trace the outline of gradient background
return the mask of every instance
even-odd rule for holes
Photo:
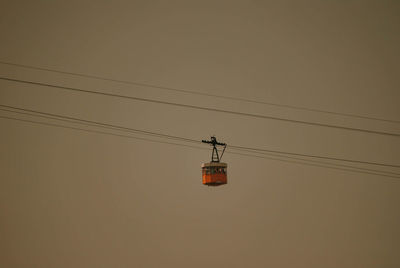
[[[0,267],[321,267],[400,267],[400,180],[384,177],[227,154],[223,158],[228,164],[228,185],[216,188],[202,187],[200,164],[209,161],[211,152],[176,146],[43,126],[0,118]],[[133,81],[285,104],[400,120],[400,1],[0,1],[0,60]],[[0,81],[0,103],[202,140],[213,134],[229,144],[399,164],[400,142],[398,138],[309,126],[144,103]],[[218,108],[400,133],[399,125],[195,96],[20,68],[0,64],[0,75],[9,77]]]

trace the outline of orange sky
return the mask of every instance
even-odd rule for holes
[[[226,153],[223,159],[228,165],[228,185],[215,188],[201,185],[201,164],[210,160],[210,151],[46,126],[0,118],[0,267],[339,267],[400,267],[400,179],[249,157]],[[400,120],[400,22],[398,1],[98,1],[1,1],[0,6],[0,61],[15,63],[215,94],[396,120]],[[174,107],[67,91],[0,80],[0,104],[20,107],[201,140],[213,135],[228,144],[337,157],[395,164],[400,164],[400,138]],[[353,127],[400,133],[400,124],[344,117],[193,95],[30,69],[0,64],[0,76],[216,108]],[[51,122],[47,120],[0,111],[0,116]],[[399,169],[384,169],[399,173]]]

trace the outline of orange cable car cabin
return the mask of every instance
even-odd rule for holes
[[[220,161],[227,145],[224,143],[217,142],[216,138],[213,136],[210,141],[202,140],[203,143],[207,143],[212,145],[213,149],[211,158],[211,162],[202,164],[202,184],[209,186],[218,186],[222,185],[227,184],[227,164]],[[224,146],[221,156],[219,156],[217,146]]]

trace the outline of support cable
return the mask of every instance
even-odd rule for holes
[[[177,103],[159,100],[131,96],[112,93],[103,92],[85,89],[58,85],[40,82],[28,81],[30,80],[15,79],[7,77],[0,77],[1,80],[13,82],[54,88],[71,91],[100,95],[110,97],[122,98],[127,99],[151,103],[154,103],[179,107],[200,110],[236,115],[240,116],[264,119],[274,120],[292,123],[314,126],[338,129],[373,134],[396,137],[400,137],[400,134],[391,132],[371,130],[367,129],[350,127],[344,126],[334,125],[323,123],[312,122],[271,116],[256,114],[226,110],[215,108],[192,105],[180,103]]]
[[[394,123],[400,123],[400,120],[395,120],[375,117],[362,115],[331,111],[319,109],[300,106],[281,104],[269,102],[243,98],[207,93],[196,91],[163,86],[151,84],[132,81],[109,78],[95,75],[85,74],[73,72],[64,71],[53,69],[29,65],[2,61],[0,61],[0,64],[36,70],[69,75],[99,80],[131,85],[164,90],[182,93],[223,99],[227,99],[231,100],[265,105],[286,108],[297,110],[302,110],[312,112],[328,114],[363,119]]]
[[[11,117],[5,116],[0,116],[0,118],[16,121],[25,122],[29,123],[62,128],[82,131],[92,133],[102,134],[126,138],[142,140],[153,142],[185,147],[203,150],[210,150],[205,148],[201,147],[169,142],[162,141],[144,138],[128,135],[124,135],[107,132],[95,130],[79,128],[75,127],[67,126],[59,124],[49,123]],[[228,153],[242,156],[253,157],[284,162],[311,166],[322,167],[331,169],[342,170],[352,172],[374,175],[387,177],[394,178],[400,178],[400,176],[390,175],[389,174],[379,173],[380,171],[374,170],[374,172],[365,171],[360,169],[359,170],[352,168],[344,168],[329,166],[329,164],[316,164],[291,160],[287,160],[276,158],[249,154],[233,152]]]
[[[9,111],[14,112],[16,109],[18,114],[26,114],[31,115],[32,113],[36,116],[45,118],[49,119],[53,119],[70,122],[92,126],[103,127],[116,130],[125,131],[147,135],[176,140],[197,144],[202,144],[199,140],[182,137],[173,135],[169,135],[160,133],[142,130],[126,127],[90,120],[83,119],[74,117],[45,112],[13,106],[8,105],[0,104],[1,110]],[[276,150],[260,149],[240,146],[230,145],[229,148],[250,152],[259,153],[275,153],[283,155],[291,155],[305,157],[315,158],[338,161],[372,165],[388,167],[395,167],[399,169],[400,165],[358,160],[341,158],[317,155],[289,152]]]

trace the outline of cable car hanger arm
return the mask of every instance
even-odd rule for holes
[[[211,144],[213,147],[212,155],[211,160],[211,162],[220,162],[221,159],[227,145],[224,143],[218,142],[215,136],[211,136],[211,140],[210,141],[206,140],[202,140],[203,143]],[[224,147],[223,151],[220,157],[218,154],[218,152],[217,145],[221,146],[225,146]]]

